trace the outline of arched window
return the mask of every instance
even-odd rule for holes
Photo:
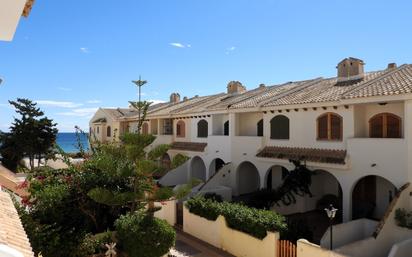
[[[229,121],[226,121],[224,124],[224,135],[227,136],[229,135]]]
[[[99,126],[97,126],[96,129],[97,130],[97,134],[99,134]]]
[[[282,115],[277,115],[270,121],[271,133],[270,139],[289,139],[289,120],[286,116]]]
[[[263,135],[263,119],[261,119],[257,124],[257,136],[262,137]]]
[[[185,122],[181,120],[179,120],[176,125],[176,136],[179,137],[185,137]]]
[[[342,118],[340,115],[333,113],[328,113],[321,115],[317,120],[317,139],[320,140],[342,140],[342,136],[343,132],[342,127],[343,123]]]
[[[399,116],[389,113],[381,113],[372,117],[369,121],[369,133],[371,138],[401,138],[401,119]]]
[[[205,138],[208,137],[208,122],[205,120],[203,119],[198,122],[197,127],[198,134],[197,136],[201,138]]]
[[[106,131],[106,135],[107,137],[111,137],[111,127],[109,126],[107,126]]]
[[[148,135],[149,134],[149,130],[148,123],[143,123],[142,126],[142,134],[144,135]]]

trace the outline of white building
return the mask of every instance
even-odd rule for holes
[[[274,208],[282,214],[308,211],[318,208],[318,199],[331,194],[337,197],[344,221],[362,217],[377,219],[382,218],[390,202],[401,186],[412,180],[412,134],[412,65],[389,64],[385,70],[364,73],[364,61],[354,58],[346,58],[337,65],[337,78],[318,78],[269,86],[261,85],[249,91],[239,82],[229,82],[227,92],[208,96],[197,96],[180,100],[180,94],[173,93],[169,102],[152,106],[142,129],[143,133],[157,134],[154,144],[171,144],[172,148],[164,159],[166,163],[178,153],[183,153],[191,157],[188,163],[170,172],[159,181],[165,185],[171,186],[187,182],[192,176],[207,181],[201,190],[237,196],[250,193],[263,188],[275,188],[282,183],[282,179],[293,166],[289,159],[302,159],[309,169],[316,171],[311,184],[312,197],[297,197],[298,201],[293,205]],[[137,111],[130,109],[99,109],[90,122],[91,133],[100,141],[117,140],[118,136],[127,131],[136,132]]]
[[[20,20],[21,16],[28,17],[33,6],[34,0],[0,0],[0,41],[12,41],[17,27]]]

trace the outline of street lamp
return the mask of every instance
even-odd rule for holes
[[[329,208],[325,208],[325,210],[329,219],[330,223],[329,222],[330,232],[330,249],[331,251],[333,247],[332,242],[333,237],[332,236],[332,228],[333,220],[335,217],[336,213],[338,209],[334,208],[332,204],[330,204]]]
[[[139,80],[133,80],[132,83],[134,83],[138,88],[138,99],[139,97],[138,104],[138,124],[142,124],[141,119],[140,121],[141,109],[142,105],[141,104],[141,87],[147,83],[147,81],[145,80],[141,80],[141,76],[139,76]],[[138,132],[140,135],[140,127],[139,125]]]

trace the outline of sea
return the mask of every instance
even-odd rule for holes
[[[77,140],[76,133],[58,133],[57,136],[57,145],[61,148],[67,153],[74,153],[79,152]],[[84,151],[88,151],[89,149],[88,135],[86,134],[79,134],[80,138],[80,141],[84,149]]]

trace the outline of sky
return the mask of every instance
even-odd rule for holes
[[[28,19],[21,19],[13,42],[0,42],[0,77],[4,80],[0,87],[0,130],[7,131],[15,115],[7,100],[26,98],[36,101],[45,114],[57,122],[60,132],[73,132],[75,124],[87,131],[89,120],[98,107],[127,107],[128,101],[137,99],[137,89],[131,82],[140,76],[149,82],[143,88],[143,100],[167,101],[173,91],[189,97],[224,92],[229,81],[238,80],[250,90],[262,83],[269,85],[318,77],[336,76],[336,64],[345,57],[353,56],[365,60],[365,71],[384,69],[389,62],[412,63],[412,18],[410,14],[412,0],[373,1],[363,0],[282,0],[103,0],[37,0]]]

